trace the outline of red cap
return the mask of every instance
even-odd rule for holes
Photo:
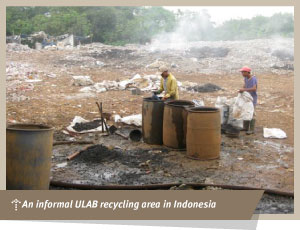
[[[250,68],[246,66],[245,66],[241,68],[240,71],[241,72],[251,72],[251,68]]]

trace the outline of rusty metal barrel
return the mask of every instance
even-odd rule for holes
[[[187,112],[184,108],[193,107],[194,103],[190,101],[184,100],[171,100],[173,101],[169,101],[165,102],[164,112],[163,127],[163,144],[168,147],[176,149],[185,149],[186,147],[186,124]]]
[[[207,160],[219,158],[220,154],[221,140],[221,127],[220,112],[218,108],[210,107],[196,107],[192,108],[188,108],[187,111],[188,112],[187,119],[187,136],[186,140],[187,146],[187,156],[194,159]]]
[[[143,99],[142,112],[142,131],[143,139],[145,143],[150,144],[162,145],[163,143],[163,121],[164,105],[164,101],[162,100],[155,100],[151,98],[153,97],[148,97]]]
[[[53,139],[53,128],[44,125],[26,124],[14,124],[12,125],[8,125],[6,129],[6,190],[45,190],[49,189],[50,178],[51,162]]]

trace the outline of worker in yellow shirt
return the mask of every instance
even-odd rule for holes
[[[153,93],[158,94],[164,92],[164,96],[163,96],[162,100],[178,100],[179,98],[179,94],[178,90],[177,81],[175,77],[170,73],[169,72],[167,67],[166,66],[162,66],[158,69],[161,71],[161,76],[162,76],[160,85],[160,89],[157,91]]]

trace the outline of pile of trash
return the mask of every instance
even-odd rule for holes
[[[93,85],[94,83],[90,77],[91,76],[74,76],[72,77],[73,79],[73,85],[76,86],[86,86]]]
[[[87,84],[85,85],[92,85],[92,86],[85,87],[80,89],[80,92],[85,92],[83,93],[91,92],[95,92],[99,93],[111,90],[122,90],[138,88],[142,91],[148,91],[157,89],[160,85],[160,78],[162,78],[158,75],[147,75],[143,76],[143,77],[138,74],[137,74],[132,77],[132,78],[120,81],[115,81],[105,80],[101,82],[93,84],[93,86],[89,78],[84,80]],[[83,85],[85,84],[81,83],[79,84]]]
[[[39,79],[39,74],[43,73],[41,71],[37,71],[33,66],[27,63],[11,62],[7,63],[6,64],[6,79],[8,80],[12,80],[16,79],[20,80],[24,80],[24,81],[28,80]]]
[[[12,62],[8,62],[7,64],[6,62],[6,95],[7,101],[13,101],[18,102],[23,101],[29,99],[28,97],[24,95],[25,90],[26,91],[32,91],[34,88],[34,83],[41,82],[42,78],[40,77],[45,76],[45,75],[43,71],[38,70],[33,66],[27,63]],[[55,76],[55,74],[47,74],[46,76],[51,77]]]
[[[160,74],[146,75],[142,76],[137,74],[131,78],[121,81],[117,81],[105,80],[101,82],[95,83],[91,80],[89,76],[73,76],[73,85],[78,86],[85,86],[78,91],[85,93],[95,92],[98,93],[114,90],[132,90],[139,89],[140,92],[147,92],[156,90],[160,88],[161,77]],[[198,92],[214,92],[222,89],[219,86],[209,83],[202,85],[198,85],[197,83],[185,81],[183,82],[177,81],[178,86],[179,90],[183,91]]]
[[[275,38],[273,39],[259,39],[240,41],[202,41],[185,43],[185,45],[173,43],[163,43],[157,42],[149,45],[146,49],[154,54],[158,53],[161,55],[167,56],[166,60],[170,62],[174,62],[179,65],[182,71],[196,71],[203,74],[216,74],[237,73],[240,68],[245,65],[249,66],[253,69],[254,73],[258,73],[271,72],[277,74],[285,74],[293,72],[294,51],[294,38]]]
[[[198,59],[206,58],[211,57],[226,57],[228,54],[230,50],[229,48],[220,47],[216,47],[204,46],[202,47],[190,47],[187,52],[187,53],[193,57],[195,57]]]
[[[16,43],[7,43],[6,46],[6,52],[33,52],[34,50],[32,49],[27,45],[20,44]]]

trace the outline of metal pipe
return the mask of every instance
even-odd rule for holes
[[[94,144],[94,142],[92,141],[55,141],[57,142],[53,142],[53,146],[60,145],[76,144],[80,145],[89,144]]]
[[[175,186],[179,186],[184,183],[155,184],[137,185],[103,185],[83,184],[79,184],[52,180],[50,183],[51,186],[69,188],[71,188],[83,190],[149,190],[164,189],[168,189],[171,187]],[[215,187],[219,187],[223,189],[240,190],[264,190],[265,195],[266,194],[279,195],[283,196],[294,197],[294,193],[281,191],[277,190],[269,189],[258,188],[245,186],[229,185],[214,184],[196,183],[186,183],[187,186],[190,186],[194,188],[201,188],[210,186]]]

